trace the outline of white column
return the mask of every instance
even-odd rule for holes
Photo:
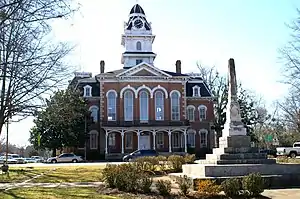
[[[107,144],[108,140],[108,133],[106,129],[105,138],[106,136],[105,147],[105,153],[108,154],[108,142]]]
[[[185,153],[187,153],[187,133],[185,128],[184,133],[184,139],[185,147],[184,145]]]
[[[140,150],[140,130],[138,130],[137,133],[138,146],[138,150]]]
[[[156,132],[154,129],[152,133],[153,137],[153,150],[157,149],[156,148]]]
[[[172,148],[171,137],[171,130],[168,131],[169,145],[169,152],[172,152]]]
[[[121,148],[122,152],[120,153],[124,154],[124,130],[122,130],[121,133],[121,137],[122,141],[121,139],[121,146],[122,144]]]

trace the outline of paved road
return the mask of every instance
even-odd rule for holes
[[[13,167],[59,167],[68,166],[66,167],[75,166],[105,166],[107,164],[122,164],[125,162],[97,162],[93,163],[58,163],[54,164],[48,163],[36,163],[18,164],[10,164],[11,169]]]

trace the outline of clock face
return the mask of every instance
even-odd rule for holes
[[[142,20],[138,19],[134,21],[134,26],[139,29],[143,27],[143,23]]]

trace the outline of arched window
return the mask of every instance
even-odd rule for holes
[[[142,45],[140,41],[139,40],[136,44],[136,49],[138,50],[142,50]]]
[[[107,120],[110,121],[115,121],[116,119],[116,99],[117,95],[115,91],[109,91],[107,94]]]
[[[206,129],[202,129],[199,131],[200,137],[200,147],[203,148],[207,147],[207,137],[208,131]]]
[[[97,122],[98,120],[98,114],[99,108],[96,106],[91,106],[89,109],[90,113],[91,111],[91,116],[93,120],[93,122]]]
[[[164,95],[162,91],[158,91],[156,92],[155,93],[155,116],[156,120],[164,120]]]
[[[149,96],[147,92],[145,91],[141,91],[139,96],[140,108],[140,121],[148,121],[149,117]]]
[[[180,120],[180,104],[179,97],[180,97],[178,92],[172,92],[171,97],[171,120]]]
[[[189,131],[188,129],[187,136],[187,143],[188,147],[192,147],[191,148],[195,147],[195,137],[196,131],[191,129]]]
[[[194,116],[195,118],[194,114],[195,116],[194,111],[195,113],[195,107],[191,105],[187,107],[187,118],[189,121],[193,121],[195,120]]]
[[[90,149],[97,149],[98,147],[98,132],[94,130],[90,132]]]
[[[205,120],[206,118],[207,107],[205,105],[201,105],[198,107],[199,115],[199,119],[201,120]]]
[[[124,120],[127,121],[133,121],[133,104],[134,104],[133,100],[134,100],[133,98],[134,96],[132,91],[131,90],[127,90],[126,92],[125,90],[124,97]]]

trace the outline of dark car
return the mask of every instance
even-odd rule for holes
[[[124,156],[123,159],[123,161],[128,162],[140,157],[151,156],[158,156],[158,152],[155,150],[150,149],[146,150],[147,149],[143,150],[137,150],[129,154]]]

